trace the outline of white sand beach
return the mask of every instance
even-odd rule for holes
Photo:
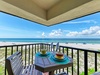
[[[23,44],[29,44],[29,42],[0,42],[0,46],[14,45]]]
[[[100,50],[100,44],[89,44],[77,43],[70,43],[64,44],[66,43],[60,43],[61,46],[67,46],[72,47],[85,49],[96,50]]]
[[[77,43],[60,43],[61,46],[65,46],[78,48],[87,49],[96,50],[100,50],[100,44],[89,44]],[[0,46],[12,45],[25,44],[29,44],[33,42],[0,42]],[[56,44],[55,42],[54,44]]]

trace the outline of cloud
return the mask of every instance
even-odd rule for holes
[[[45,33],[43,31],[42,36],[43,37],[45,37]]]
[[[74,24],[85,23],[92,23],[96,24],[98,22],[94,20],[86,20],[82,21],[78,21],[66,22],[62,24]]]
[[[56,30],[52,30],[49,34],[50,37],[61,36],[62,34],[62,30],[60,29]]]
[[[70,32],[67,34],[65,35],[68,36],[70,37],[71,36],[77,36],[78,34],[78,32],[76,31],[74,32]]]
[[[65,35],[68,36],[75,36],[73,37],[78,36],[100,36],[100,26],[93,26],[88,29],[82,30],[81,32],[73,31],[75,32],[70,32],[67,34]]]

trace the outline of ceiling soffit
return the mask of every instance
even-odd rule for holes
[[[66,12],[78,7],[82,5],[91,1],[92,0],[63,0],[55,6],[48,10],[48,19],[50,19],[64,13],[66,13]]]
[[[100,0],[40,0],[42,1],[38,0],[18,0],[20,1],[16,0],[0,0],[0,11],[6,12],[20,17],[33,21],[43,24],[48,26],[51,25],[61,22],[66,21],[79,17],[92,13],[99,11],[100,11]]]
[[[59,2],[63,0],[31,0],[40,7],[45,10],[48,10]]]

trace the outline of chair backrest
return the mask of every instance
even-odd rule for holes
[[[51,51],[53,51],[53,41],[50,45],[51,47]]]
[[[59,49],[59,42],[57,42],[56,47],[56,51],[60,50]]]
[[[19,75],[23,67],[22,58],[21,53],[20,52],[16,52],[16,53],[12,55],[6,59],[6,66],[8,73],[8,75]]]

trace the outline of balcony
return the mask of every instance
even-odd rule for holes
[[[60,52],[62,52],[68,56],[72,58],[73,58],[73,66],[68,68],[59,69],[55,71],[55,74],[64,71],[68,73],[68,75],[91,75],[91,73],[94,73],[96,71],[100,71],[100,51],[84,49],[71,47],[65,46],[60,46],[59,49]],[[0,46],[0,75],[7,75],[7,73],[5,65],[5,59],[9,56],[16,52],[16,51],[20,51],[22,55],[23,60],[23,64],[25,65],[34,64],[34,57],[36,56],[34,56],[36,52],[40,51],[41,48],[45,48],[49,50],[50,52],[50,44],[41,43],[38,43],[34,44],[28,44],[12,45],[4,46]],[[56,47],[55,46],[57,45],[54,45],[53,47],[54,51]]]

